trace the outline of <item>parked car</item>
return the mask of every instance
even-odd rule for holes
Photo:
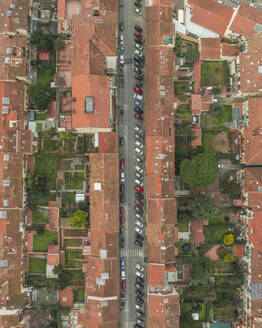
[[[145,275],[141,272],[137,271],[136,274],[136,276],[143,278],[144,276]]]
[[[137,0],[137,1],[134,2],[134,5],[139,8],[143,7],[142,6],[141,2]]]
[[[142,219],[142,215],[138,213],[136,213],[135,216],[138,220],[141,220]]]
[[[120,145],[122,148],[125,144],[125,138],[124,137],[120,137]]]
[[[135,245],[139,247],[143,247],[143,243],[136,239],[135,241]]]
[[[121,270],[121,279],[125,280],[126,279],[126,275],[125,270]]]
[[[125,291],[126,291],[126,280],[122,280],[121,285],[122,290]]]
[[[135,170],[139,172],[139,173],[143,173],[143,169],[137,165],[135,166]]]
[[[138,288],[144,288],[144,284],[140,282],[136,281],[135,287]]]
[[[132,90],[135,90],[133,91],[141,95],[143,94],[143,90],[137,87],[136,87]]]
[[[142,143],[138,141],[136,141],[135,144],[137,146],[140,148],[143,148],[143,143]]]
[[[137,185],[135,186],[135,190],[136,190],[141,193],[143,193],[144,189]]]
[[[138,74],[142,74],[142,70],[138,67],[134,67],[134,72]]]
[[[124,63],[124,55],[120,55],[119,60],[120,58],[120,64],[123,65]]]
[[[136,82],[136,87],[140,88],[143,87],[143,83],[139,81]]]
[[[136,239],[140,240],[141,242],[144,241],[144,237],[137,233],[136,235]]]
[[[120,207],[120,214],[124,215],[125,214],[125,210],[124,207]]]
[[[135,11],[136,14],[140,16],[142,15],[142,11],[140,9],[136,8]]]
[[[141,159],[138,157],[135,158],[135,159],[138,164],[142,164],[142,159]]]
[[[141,149],[137,148],[135,148],[135,152],[141,156],[143,156],[143,151]]]
[[[142,45],[138,43],[135,43],[135,48],[139,50],[140,51],[144,50],[143,49]]]
[[[139,107],[137,108],[142,108],[143,105],[141,101],[139,100],[135,100],[134,102],[134,106]]]
[[[140,297],[143,297],[144,295],[144,294],[140,289],[136,289],[136,295]]]
[[[136,302],[141,305],[144,304],[144,301],[141,297],[137,296],[136,297]]]
[[[143,211],[140,207],[136,206],[135,207],[135,211],[140,214],[143,215]]]
[[[143,178],[142,177],[142,174],[138,172],[135,172],[135,177],[139,179]]]
[[[134,116],[136,119],[143,120],[143,118],[140,114],[136,113]]]
[[[139,37],[137,38],[142,39],[143,38],[142,34],[141,34],[137,31],[135,31],[134,34],[134,36]]]
[[[143,182],[141,180],[135,179],[135,183],[141,187],[143,187]]]
[[[121,22],[119,24],[119,29],[122,33],[124,30],[124,24],[125,23]],[[138,32],[140,32],[139,30]]]
[[[139,207],[143,207],[145,205],[139,200],[137,198],[135,202],[137,206],[138,204]]]
[[[143,230],[138,227],[135,227],[135,231],[138,233],[142,234],[143,232]]]
[[[135,43],[136,43],[141,46],[143,45],[143,41],[137,37],[135,37]]]
[[[120,168],[123,172],[125,170],[124,161],[123,159],[120,163]]]
[[[137,140],[142,141],[143,140],[142,136],[138,134],[134,134],[134,138]]]
[[[121,227],[124,227],[125,225],[125,218],[126,217],[122,216],[120,218],[120,223]]]
[[[144,111],[139,108],[135,107],[134,110],[135,112],[141,115],[143,115]]]
[[[142,228],[144,226],[142,222],[138,221],[135,222],[135,223],[138,227]]]
[[[141,264],[137,263],[136,265],[136,269],[140,271],[144,271],[144,268]]]
[[[124,37],[122,33],[119,37],[119,44],[122,45],[124,44]]]
[[[125,268],[125,259],[122,257],[120,260],[120,266],[121,268]]]
[[[120,193],[120,202],[123,203],[125,202],[125,193]]]
[[[125,192],[125,184],[121,183],[120,186],[120,192]]]
[[[144,322],[145,321],[141,318],[137,318],[137,323],[139,324],[143,324]],[[136,328],[137,328],[137,327],[136,326]]]
[[[135,194],[136,197],[142,200],[143,200],[144,197],[141,193],[137,192]]]
[[[123,184],[125,181],[125,172],[122,172],[121,170],[120,175],[120,180]]]
[[[135,79],[141,81],[143,81],[144,77],[145,76],[141,75],[142,73],[142,72],[137,75],[135,75]],[[140,74],[140,75],[139,76],[139,74]]]
[[[143,30],[140,26],[136,25],[135,24],[134,29],[140,33],[142,33]]]

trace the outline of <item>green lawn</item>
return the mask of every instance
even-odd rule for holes
[[[33,241],[33,250],[36,251],[44,252],[48,251],[48,245],[51,244],[57,243],[57,232],[55,231],[43,231],[45,232],[41,235],[35,235]]]
[[[227,75],[226,66],[226,62],[218,61],[207,61],[202,63],[201,68],[201,86],[217,86],[224,85],[226,81],[226,73]]]
[[[34,170],[35,175],[44,176],[48,177],[49,178],[56,178],[57,164],[58,160],[56,156],[47,152],[48,153],[40,153],[35,156],[35,172]]]
[[[87,236],[87,230],[85,229],[65,229],[64,232],[64,236]]]
[[[82,266],[82,262],[77,260],[79,259],[83,259],[84,257],[82,253],[82,250],[66,250],[65,253],[65,262],[66,268],[81,268]]]
[[[75,246],[77,247],[81,245],[82,243],[82,239],[64,239],[64,245],[65,247],[69,246],[73,247]]]
[[[83,188],[83,172],[78,172],[74,174],[74,176],[73,178],[71,173],[65,173],[65,188],[70,190],[78,190]]]
[[[41,213],[37,211],[33,211],[32,214],[32,219],[34,224],[47,224],[49,222],[48,218],[47,218],[41,214]]]
[[[207,287],[187,287],[183,288],[183,299],[188,300],[202,300],[206,297],[207,293]]]
[[[207,242],[211,242],[221,244],[223,243],[223,238],[228,231],[231,226],[231,225],[227,223],[222,223],[224,224],[219,224],[209,225],[204,227],[204,231],[205,241]]]
[[[47,262],[46,258],[29,257],[29,270],[30,274],[45,274],[46,272],[46,262]]]
[[[40,113],[42,112],[37,112],[35,116],[35,120],[46,120],[47,116],[47,113],[44,112]]]
[[[43,130],[43,126],[42,123],[36,123],[36,128],[37,132],[41,132]]]
[[[216,307],[212,310],[214,310],[214,320],[218,322],[234,322],[236,318],[236,316],[235,309],[232,307],[219,307],[221,308]]]
[[[230,105],[224,105],[222,110],[217,114],[216,115],[212,115],[213,121],[213,127],[216,128],[223,127],[224,123],[228,122],[232,122],[233,118],[232,113],[232,106]]]
[[[85,301],[85,288],[77,288],[79,289],[74,289],[74,302],[79,303],[84,303]]]
[[[225,223],[225,219],[222,217],[216,216],[212,218],[209,220],[209,225],[220,224],[221,224]]]
[[[51,137],[44,137],[44,150],[47,151],[53,151],[51,152],[58,151],[62,146],[62,140],[52,140]]]
[[[211,264],[210,264],[213,270],[216,274],[231,273],[234,271],[233,268],[233,262],[216,261],[212,261]]]
[[[62,206],[65,207],[71,207],[71,205],[75,206],[76,202],[76,192],[64,192],[62,195]]]
[[[194,255],[195,253],[195,249],[194,245],[189,243],[189,242],[180,241],[176,243],[176,245],[178,249],[178,254],[181,255]],[[182,246],[185,244],[190,244],[191,248],[191,250],[190,251],[185,253],[182,248]]]
[[[42,62],[41,65],[39,65],[37,72],[37,84],[42,87],[46,87],[50,86],[50,83],[54,80],[55,66],[50,62],[52,61],[48,61],[46,62]]]
[[[210,142],[211,138],[216,134],[212,131],[204,130],[202,130],[202,146],[204,149],[206,154],[207,153],[214,153],[214,151],[211,145],[210,146]]]
[[[177,225],[179,232],[187,232],[189,231],[188,227],[188,223],[184,222],[179,222]]]

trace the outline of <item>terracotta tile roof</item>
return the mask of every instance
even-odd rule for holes
[[[63,308],[72,308],[73,304],[73,288],[71,287],[69,287],[62,290],[59,290],[59,305]]]
[[[192,94],[191,97],[191,107],[192,115],[199,115],[203,112],[201,111],[208,111],[211,103],[213,102],[213,96],[211,95],[203,95],[203,96],[199,94]]]
[[[102,298],[106,297],[110,297],[119,296],[119,258],[111,259],[106,259],[94,258],[90,257],[88,260],[88,269],[87,274],[85,278],[86,284],[86,291],[87,299],[92,299],[100,297]]]
[[[260,146],[262,141],[262,133],[260,132],[262,128],[262,98],[256,97],[252,97],[248,99],[249,110],[248,108],[249,122],[249,126],[245,127],[243,135],[244,136],[244,140],[245,164],[262,164],[262,150]]]
[[[236,15],[230,27],[230,31],[231,30],[246,37],[250,36],[251,34],[255,32],[254,27],[255,29],[256,24],[262,25],[262,12],[260,9],[251,7],[248,3],[241,2]]]
[[[254,211],[254,217],[253,219],[249,221],[249,242],[254,244],[254,249],[262,251],[261,233],[262,229],[262,212]]]
[[[203,221],[201,220],[195,220],[191,221],[191,233],[190,238],[192,242],[193,243],[197,246],[198,246],[204,241],[203,226]]]
[[[166,285],[165,270],[165,265],[163,264],[153,263],[149,263],[148,266],[148,285],[150,286],[163,287]]]
[[[99,139],[99,152],[102,153],[116,153],[118,150],[118,133],[114,132],[109,132],[111,133],[105,132],[100,132],[98,137]]]
[[[93,299],[87,299],[86,304],[86,320],[88,324],[87,326],[88,326],[96,328],[118,328],[119,326],[119,299],[102,301],[97,300]]]
[[[119,217],[118,219],[119,211],[119,169],[118,171],[119,166],[118,153],[106,153],[104,154],[99,153],[90,155],[90,218],[91,230],[98,231],[105,233],[113,232],[117,233],[119,228],[118,229]]]
[[[50,265],[58,265],[59,263],[59,257],[58,253],[57,255],[53,255],[49,254],[47,256],[47,264]]]
[[[191,21],[212,31],[216,33],[221,36],[223,36],[230,21],[233,14],[233,9],[228,7],[229,6],[222,5],[218,3],[214,0],[188,0],[188,3],[191,4],[192,8],[191,12],[192,16]]]
[[[202,129],[200,128],[192,128],[193,136],[197,139],[193,139],[191,144],[193,148],[194,147],[201,146],[202,144]]]
[[[48,106],[48,119],[56,119],[56,101],[52,101]]]
[[[260,310],[261,308],[261,302],[262,298],[261,297],[258,293],[257,289],[255,290],[253,295],[253,285],[254,284],[258,284],[258,285],[262,284],[262,274],[261,276],[262,268],[262,251],[251,248],[251,284],[252,292],[251,290],[252,304],[251,308],[252,310],[252,316],[258,318],[262,318],[262,315]]]
[[[18,30],[23,30],[27,31],[27,26],[29,22],[28,19],[30,5],[28,1],[26,0],[8,0],[4,1],[1,1],[0,6],[0,12],[4,14],[5,15],[1,15],[0,19],[0,23],[1,29],[3,33],[11,32],[15,32]],[[8,10],[10,10],[10,16],[6,15]],[[11,8],[11,4],[15,5],[13,6],[15,7]]]
[[[247,52],[240,53],[240,84],[241,92],[250,93],[254,93],[261,92],[262,88],[262,69],[260,53],[257,49],[262,49],[262,33],[255,33],[250,36],[248,40],[248,45]]]
[[[241,16],[242,15],[237,14],[230,27],[230,31],[231,30],[246,37],[250,36],[253,32],[254,34],[254,28],[256,24],[255,22],[250,20],[245,17]]]
[[[39,49],[38,52],[38,57],[40,61],[49,61],[50,59],[50,57],[49,52],[43,49]]]
[[[95,257],[100,257],[102,251],[106,252],[107,259],[108,258],[117,258],[119,255],[119,246],[118,248],[119,240],[119,233],[117,232],[105,232],[101,224],[101,230],[96,230],[91,228],[90,243],[91,241],[91,255]],[[118,229],[118,225],[115,225],[114,229]],[[114,218],[118,221],[118,215]]]
[[[244,245],[238,244],[234,244],[234,256],[237,257],[243,257],[244,255]]]
[[[220,55],[221,39],[219,38],[201,38],[201,60],[214,59],[220,59]]]
[[[179,294],[175,293],[170,295],[148,295],[148,327],[152,328],[167,327],[165,328],[171,327],[175,327],[173,328],[179,327]]]
[[[238,46],[229,44],[227,43],[223,43],[221,44],[222,48],[222,56],[229,57],[234,57],[239,55],[240,51]]]
[[[65,12],[66,4],[66,0],[58,0],[57,7],[57,16],[58,20],[64,20],[65,18]]]
[[[258,167],[256,168],[249,167],[244,169],[245,183],[245,192],[262,192],[262,169]]]

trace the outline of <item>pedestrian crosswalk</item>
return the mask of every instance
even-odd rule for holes
[[[144,254],[143,250],[137,249],[122,249],[121,252],[121,257],[143,257],[144,255]]]

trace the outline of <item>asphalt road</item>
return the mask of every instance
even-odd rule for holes
[[[124,116],[118,115],[117,125],[119,137],[125,137],[125,146],[120,148],[120,160],[125,160],[125,195],[126,201],[124,204],[126,221],[125,224],[125,248],[120,250],[120,256],[125,258],[126,264],[126,303],[125,307],[121,309],[120,318],[120,327],[133,327],[136,322],[135,305],[135,266],[137,263],[144,264],[145,250],[134,245],[135,237],[135,220],[134,216],[135,198],[135,185],[134,180],[135,172],[134,167],[137,165],[135,161],[134,142],[134,127],[135,125],[143,129],[143,123],[134,118],[133,102],[133,90],[135,83],[134,75],[132,64],[132,60],[134,53],[134,24],[141,26],[144,30],[143,16],[139,16],[135,14],[133,1],[124,1],[124,7],[119,7],[119,22],[124,21],[124,32],[119,34],[124,34],[125,58],[125,63],[123,68],[124,74],[124,86],[118,90],[118,101],[117,105],[121,107],[124,111]]]

